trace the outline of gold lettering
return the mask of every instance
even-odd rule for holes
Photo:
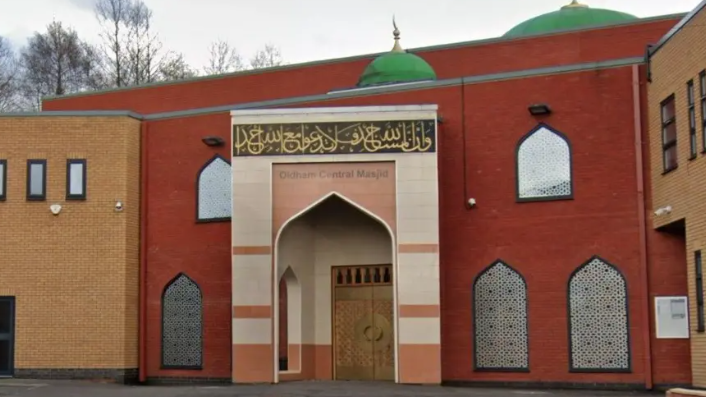
[[[282,142],[281,146],[282,150],[282,154],[296,154],[303,151],[303,125],[300,131],[285,130],[285,125],[280,126],[282,133]]]
[[[233,129],[233,156],[319,154],[396,152],[428,152],[434,145],[435,122],[431,120],[413,121],[368,122],[338,123],[314,123],[259,125],[235,125]]]

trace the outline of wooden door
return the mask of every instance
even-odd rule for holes
[[[335,379],[346,380],[394,380],[394,338],[392,274],[390,265],[373,266],[338,267],[333,269],[334,349]]]

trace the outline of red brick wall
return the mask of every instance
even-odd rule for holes
[[[196,224],[196,201],[195,186],[198,170],[217,152],[230,159],[229,145],[215,150],[204,145],[200,140],[204,135],[218,135],[228,139],[230,120],[229,114],[215,115],[150,122],[148,126],[148,156],[147,275],[147,377],[231,377],[231,259],[230,222]],[[161,294],[166,284],[179,272],[184,272],[200,286],[203,295],[204,347],[204,367],[202,371],[160,370],[161,358]]]
[[[644,381],[643,342],[644,319],[641,311],[636,194],[635,153],[632,112],[631,68],[625,68],[523,79],[468,86],[466,92],[467,153],[469,194],[477,200],[478,208],[468,212],[462,207],[462,182],[458,171],[445,170],[442,189],[451,196],[445,206],[441,252],[445,273],[444,282],[445,306],[442,310],[444,325],[442,337],[444,379],[495,380],[523,380],[553,382],[601,382],[640,383]],[[633,374],[569,374],[567,307],[567,283],[571,273],[593,255],[598,255],[617,266],[626,277],[630,295],[631,345]],[[531,372],[525,374],[473,373],[471,340],[472,322],[470,307],[473,277],[499,257],[523,274],[528,284]],[[515,149],[517,141],[538,122],[527,113],[527,105],[538,102],[548,103],[555,111],[546,121],[569,137],[573,150],[575,201],[515,204]],[[454,147],[441,158],[454,158],[456,170],[461,170],[462,142],[458,134],[446,134],[445,147]]]
[[[643,383],[645,379],[644,333],[654,327],[644,319],[639,248],[639,233],[631,67],[512,80],[465,86],[467,176],[468,194],[479,202],[475,210],[466,210],[463,183],[463,152],[460,86],[366,98],[365,104],[438,103],[444,122],[439,133],[440,217],[442,300],[442,373],[443,380]],[[572,271],[593,255],[598,255],[619,267],[628,280],[633,373],[625,374],[570,374],[569,366],[566,284]],[[502,258],[523,274],[528,283],[531,373],[477,373],[473,371],[471,288],[474,277],[497,258]],[[527,104],[546,101],[555,112],[544,121],[568,135],[573,147],[575,201],[515,204],[515,148],[517,140],[538,122],[527,113]],[[650,232],[648,255],[659,255],[650,262],[650,294],[686,294],[682,247],[670,238]],[[682,383],[689,378],[688,341],[661,340],[653,346],[652,363],[655,382],[662,384]],[[317,104],[325,106],[363,105],[362,99],[347,99]]]
[[[639,256],[639,235],[631,67],[520,79],[465,86],[466,178],[469,196],[477,199],[478,206],[472,210],[465,209],[462,127],[461,86],[302,105],[297,107],[438,103],[443,122],[439,136],[441,270],[442,290],[442,375],[444,380],[643,383],[645,378],[644,335],[651,326],[644,317]],[[165,375],[158,370],[158,292],[176,272],[188,270],[202,286],[209,306],[205,376],[228,376],[230,332],[230,245],[228,223],[199,225],[194,223],[194,188],[196,172],[213,153],[198,140],[205,134],[221,135],[230,143],[228,113],[218,115],[149,122],[150,139],[149,242],[150,339],[150,376]],[[572,374],[568,372],[567,284],[570,273],[593,255],[598,255],[619,267],[626,277],[629,288],[633,373],[624,374]],[[477,373],[473,371],[471,288],[474,277],[497,258],[502,258],[523,274],[528,283],[531,373]],[[538,123],[527,112],[528,103],[548,102],[555,111],[546,121],[569,137],[573,146],[575,201],[515,204],[515,148],[517,140]],[[678,253],[679,244],[662,236],[648,233],[650,245],[650,285],[652,294],[685,293],[684,275],[674,269],[674,263],[683,260]],[[688,372],[688,346],[681,341],[660,341],[653,346],[653,363],[656,383],[681,383]],[[228,156],[227,146],[220,153]]]
[[[650,329],[652,337],[652,362],[655,385],[691,385],[692,380],[690,343],[689,339],[655,339],[654,296],[687,296],[687,261],[685,247],[685,237],[648,230],[648,247],[650,302],[649,301]],[[648,220],[648,229],[652,221]],[[648,216],[650,211],[648,206]]]
[[[50,100],[44,101],[43,110],[76,110],[111,109],[130,110],[142,113],[152,113],[232,104],[308,95],[323,94],[333,89],[353,87],[365,67],[373,58],[360,60],[337,62],[314,66],[170,85]],[[613,59],[644,55],[646,44],[657,42],[679,19],[669,19],[633,25],[563,34],[529,39],[504,40],[499,42],[473,45],[452,49],[426,51],[419,54],[435,68],[439,79],[486,74],[525,69]]]

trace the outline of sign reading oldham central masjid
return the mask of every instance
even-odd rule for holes
[[[257,156],[334,154],[399,153],[410,152],[434,152],[436,137],[436,119],[421,120],[358,122],[325,122],[233,125],[233,156]]]

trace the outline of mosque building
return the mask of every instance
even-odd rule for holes
[[[706,46],[706,0],[689,13],[644,18],[573,2],[524,22],[497,38],[407,50],[395,24],[390,52],[44,99],[41,113],[0,114],[0,213],[4,246],[0,258],[0,375],[21,378],[79,378],[151,383],[274,383],[298,380],[372,380],[411,384],[653,389],[706,386],[701,250],[706,242],[706,218],[699,212],[706,190],[698,181],[706,164]]]

